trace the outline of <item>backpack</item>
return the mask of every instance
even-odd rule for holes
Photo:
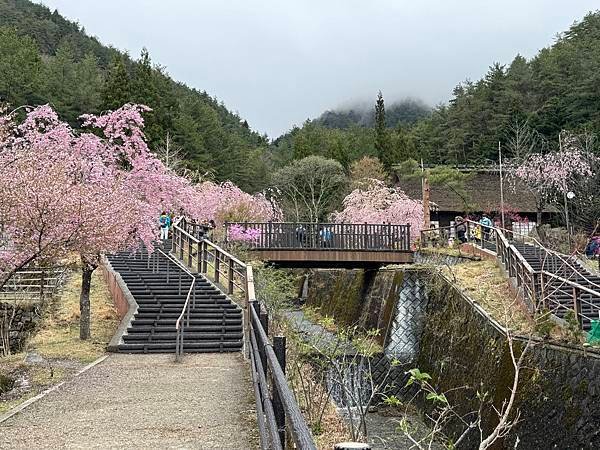
[[[161,228],[166,228],[167,226],[167,218],[166,216],[162,216],[159,218],[159,222],[161,226]]]

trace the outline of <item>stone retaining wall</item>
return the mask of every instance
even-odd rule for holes
[[[358,271],[318,271],[310,275],[307,304],[320,307],[322,312],[333,316],[338,323],[381,328],[387,346],[394,342],[408,343],[402,336],[390,337],[387,330],[403,333],[395,324],[402,312],[410,313],[409,321],[403,320],[404,324],[415,323],[405,333],[406,337],[417,336],[414,358],[404,351],[399,352],[402,364],[392,369],[387,393],[407,398],[415,394],[405,392],[406,370],[415,367],[430,374],[438,390],[447,393],[449,401],[465,415],[478,409],[477,391],[486,392],[496,408],[500,409],[504,400],[509,398],[513,377],[513,369],[506,337],[502,328],[478,305],[460,292],[444,278],[422,271],[383,270],[369,274]],[[514,448],[517,436],[520,442],[518,448],[529,449],[559,448],[566,449],[600,448],[600,351],[558,343],[537,341],[530,350],[518,389],[515,406],[520,412],[520,418],[508,440],[494,448]],[[389,352],[372,359],[371,365],[375,382],[387,374],[393,354]],[[483,416],[484,431],[490,431],[497,422],[497,416],[489,404]],[[465,448],[477,448],[478,433],[475,429]],[[462,432],[464,425],[455,424],[451,431],[456,436]],[[514,342],[518,354],[525,344],[523,339]],[[422,410],[427,410],[429,404],[420,404]],[[422,285],[428,285],[423,298]]]
[[[7,335],[11,352],[16,352],[21,350],[27,339],[33,331],[41,319],[41,304],[38,302],[29,302],[21,304],[15,304],[11,302],[0,302],[0,343],[4,342]]]
[[[520,380],[515,406],[520,412],[520,420],[511,432],[509,442],[504,443],[504,448],[513,448],[517,436],[520,441],[519,448],[531,449],[552,448],[570,449],[599,448],[600,439],[600,352],[548,342],[537,341],[531,348]],[[450,402],[458,405],[465,414],[478,408],[476,391],[487,392],[496,407],[500,409],[504,400],[509,397],[514,373],[506,337],[502,328],[477,305],[444,280],[431,293],[416,366],[431,375],[440,391],[449,391],[461,386],[472,386],[449,395]],[[484,417],[484,428],[490,430],[498,419],[490,407]],[[525,339],[518,339],[514,346],[518,354],[525,345]],[[475,433],[470,444],[475,447]],[[455,432],[459,433],[462,427],[456,427]]]
[[[137,303],[120,274],[113,269],[108,259],[104,258],[101,268],[102,272],[120,319],[120,323],[107,348],[111,352],[117,352],[119,345],[123,343],[123,337],[131,323],[138,308]]]

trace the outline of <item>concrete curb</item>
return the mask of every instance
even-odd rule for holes
[[[74,379],[102,362],[109,357],[106,355],[99,358],[86,366],[76,373],[73,377],[68,380],[63,381],[43,391],[39,394],[32,398],[16,406],[0,416],[0,424],[4,422],[13,416],[17,414],[32,404],[36,402],[44,397],[48,394],[59,389],[60,387]]]
[[[121,321],[115,333],[108,344],[107,349],[110,352],[117,352],[119,344],[123,344],[123,337],[127,332],[127,330],[131,323],[138,309],[138,305],[136,301],[119,273],[115,271],[109,261],[105,257],[104,262],[105,269],[113,275],[129,306],[128,311]]]

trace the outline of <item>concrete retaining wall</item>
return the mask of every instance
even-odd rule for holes
[[[114,270],[107,259],[104,259],[101,269],[105,280],[121,321],[116,331],[107,348],[110,351],[114,352],[118,351],[118,347],[123,341],[122,336],[127,333],[127,328],[129,327],[138,308],[137,303],[119,273]]]
[[[483,418],[484,431],[490,431],[498,421],[491,404],[499,409],[508,397],[513,380],[513,369],[504,330],[478,305],[440,276],[433,276],[425,271],[407,273],[404,268],[368,274],[357,271],[318,271],[310,276],[308,302],[343,324],[359,324],[365,328],[380,327],[385,337],[403,311],[409,311],[409,304],[420,305],[410,313],[415,326],[407,328],[411,338],[418,329],[418,343],[409,347],[417,350],[412,358],[402,358],[407,351],[400,352],[402,365],[393,369],[389,379],[388,393],[408,397],[404,387],[408,368],[416,367],[431,375],[437,389],[448,394],[449,401],[465,415],[480,408],[476,391],[488,393],[491,403],[486,406]],[[518,389],[516,407],[520,413],[520,419],[507,440],[495,448],[513,448],[517,437],[520,442],[518,449],[579,449],[600,447],[600,351],[566,344],[538,340],[530,350]],[[376,356],[372,362],[373,376],[376,380],[386,374],[393,354]],[[465,448],[477,448],[478,431],[474,431]],[[457,436],[464,428],[464,424],[455,424],[449,431]],[[391,340],[388,336],[385,343],[397,342],[406,343],[400,335]],[[523,339],[515,341],[517,354],[525,345]],[[423,298],[422,285],[427,285],[426,299]],[[427,410],[429,404],[420,404],[422,410]]]

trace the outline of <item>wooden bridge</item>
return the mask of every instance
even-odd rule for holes
[[[260,259],[285,267],[314,267],[367,268],[390,264],[410,263],[414,260],[410,245],[410,225],[374,224],[312,223],[270,222],[249,223],[226,223],[226,235],[229,240],[241,240],[250,247],[252,253]]]

